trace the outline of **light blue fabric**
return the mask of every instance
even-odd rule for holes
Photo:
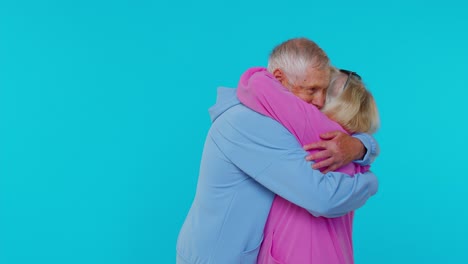
[[[343,215],[362,206],[370,196],[376,193],[378,185],[377,178],[372,173],[358,174],[352,177],[339,173],[331,173],[323,174],[310,168],[312,163],[305,160],[307,153],[302,148],[293,135],[279,123],[270,118],[259,114],[240,104],[236,96],[236,89],[219,88],[217,103],[209,110],[213,123],[208,133],[203,152],[196,194],[190,210],[180,232],[177,244],[177,263],[210,263],[214,264],[247,263],[255,263],[260,245],[263,238],[263,230],[275,193],[304,208],[316,216],[335,217]],[[366,142],[368,150],[371,150],[371,142]],[[367,153],[366,158],[371,159],[372,154]]]
[[[353,136],[361,141],[367,150],[366,154],[362,160],[355,160],[354,162],[358,164],[363,166],[370,165],[375,159],[380,152],[380,149],[376,141],[373,137],[368,134],[361,133],[357,133],[353,135]]]

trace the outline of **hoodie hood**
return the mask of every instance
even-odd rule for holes
[[[236,105],[240,104],[240,102],[237,97],[237,89],[233,88],[220,87],[217,91],[217,95],[216,104],[208,109],[209,113],[212,122],[213,122],[223,113],[230,108]]]

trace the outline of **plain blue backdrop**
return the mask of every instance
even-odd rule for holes
[[[364,79],[378,102],[382,125],[376,136],[382,151],[373,168],[380,180],[380,191],[356,214],[354,236],[356,263],[468,263],[467,156],[468,27],[467,4],[462,1],[252,1],[145,1],[141,0],[115,1],[2,1],[0,5],[0,264],[119,263],[123,264],[174,263],[176,239],[195,192],[199,163],[205,135],[210,125],[207,109],[214,103],[217,86],[235,86],[241,73],[250,66],[265,66],[271,48],[289,38],[303,36],[314,40],[328,53],[334,65],[357,71]]]

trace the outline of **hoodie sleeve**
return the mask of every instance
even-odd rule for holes
[[[354,162],[362,166],[370,165],[380,153],[380,149],[378,144],[374,137],[368,134],[362,133],[358,133],[351,135],[354,137],[360,140],[366,149],[367,150],[365,155],[363,159],[359,160],[355,160]]]
[[[237,96],[244,105],[257,112],[274,119],[287,128],[297,139],[302,144],[310,143],[312,139],[318,136],[317,127],[324,122],[328,118],[313,105],[307,103],[300,99],[292,93],[277,80],[264,68],[251,68],[242,75],[237,90]]]
[[[315,216],[334,217],[341,216],[362,206],[368,198],[376,193],[378,186],[377,177],[371,172],[357,174],[351,177],[343,173],[333,172],[325,174],[311,168],[312,163],[304,159],[307,153],[292,134],[280,124],[274,120],[259,114],[239,104],[235,110],[225,113],[223,118],[218,119],[213,125],[209,134],[216,145],[230,161],[247,175],[276,194],[297,205],[304,208]]]

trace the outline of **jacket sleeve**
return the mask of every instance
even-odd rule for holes
[[[380,149],[377,142],[374,137],[368,134],[362,133],[358,133],[351,135],[354,137],[360,140],[366,149],[367,151],[363,159],[359,160],[355,160],[354,163],[364,166],[369,165],[374,162],[375,158],[379,155],[380,151]]]
[[[278,122],[254,112],[248,109],[257,118],[251,118],[246,115],[238,115],[233,119],[218,120],[210,131],[210,135],[217,146],[229,160],[247,175],[276,194],[297,205],[304,208],[315,216],[334,217],[339,217],[364,205],[368,198],[376,193],[378,186],[377,177],[371,172],[357,174],[353,177],[337,172],[330,172],[325,174],[311,168],[311,162],[305,160],[307,153],[292,134]]]

